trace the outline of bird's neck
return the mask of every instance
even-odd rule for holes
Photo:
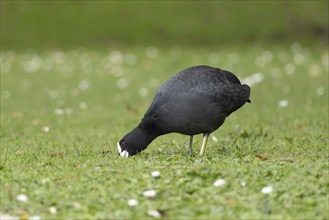
[[[135,137],[138,141],[140,145],[140,146],[144,146],[147,147],[153,140],[159,136],[155,131],[150,131],[149,129],[145,129],[145,128],[139,125],[131,132]]]

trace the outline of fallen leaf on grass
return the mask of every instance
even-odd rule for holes
[[[36,125],[40,124],[40,120],[36,119],[33,119],[31,122],[31,124],[35,126]]]
[[[237,201],[233,199],[227,198],[226,200],[225,198],[224,204],[228,206],[233,207],[233,206],[237,205]]]
[[[20,215],[20,219],[23,220],[29,220],[29,215],[26,213],[24,213]]]
[[[304,124],[297,124],[296,127],[296,129],[303,130],[305,126]]]
[[[21,112],[16,111],[12,112],[12,117],[16,118],[20,118],[23,117],[24,114]]]
[[[49,151],[48,156],[55,157],[60,156],[64,156],[65,154],[65,152],[63,151],[60,151],[56,152],[50,152]]]
[[[260,159],[263,160],[268,160],[268,157],[266,155],[260,154],[256,154],[255,156]]]
[[[129,105],[127,105],[126,108],[127,111],[134,114],[138,114],[139,113],[138,109],[133,107]]]

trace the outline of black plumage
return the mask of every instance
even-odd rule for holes
[[[204,133],[204,137],[200,153],[202,155],[204,154],[209,134],[218,129],[224,122],[226,117],[236,110],[243,106],[246,102],[250,102],[249,98],[250,94],[250,87],[247,85],[242,85],[237,77],[233,74],[227,71],[207,66],[194,66],[186,69],[180,72],[170,79],[159,88],[148,110],[138,126],[122,138],[117,145],[120,156],[132,156],[143,150],[158,136],[174,132],[184,134],[190,136],[189,150],[191,154],[192,147],[193,135]]]

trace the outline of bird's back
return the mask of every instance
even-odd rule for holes
[[[249,99],[250,89],[248,85],[242,85],[237,77],[230,72],[207,66],[196,66],[183,70],[170,79],[160,87],[149,109],[142,120],[141,126],[150,126],[151,129],[157,129],[163,133],[176,132],[190,135],[195,134],[214,131],[223,123],[226,117],[239,108]]]

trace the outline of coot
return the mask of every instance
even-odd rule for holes
[[[218,129],[224,122],[226,117],[236,110],[243,106],[246,102],[250,102],[249,98],[250,94],[250,87],[247,85],[242,85],[237,77],[230,72],[209,66],[195,66],[183,70],[170,79],[159,88],[149,108],[145,114],[139,125],[121,139],[117,144],[117,146],[120,156],[125,157],[132,156],[144,150],[158,136],[174,132],[191,136],[188,147],[189,153],[192,153],[192,146],[193,136],[199,134],[203,133],[203,138],[200,155],[204,155],[209,134]]]

